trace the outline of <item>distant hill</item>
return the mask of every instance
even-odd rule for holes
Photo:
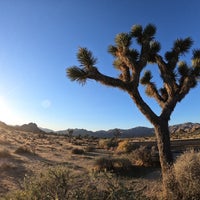
[[[16,130],[28,132],[39,133],[45,133],[44,131],[39,128],[38,128],[37,124],[33,123],[26,124],[19,126],[20,125],[13,126],[5,124],[7,123],[1,122],[0,123],[0,127],[7,128],[7,129]]]
[[[37,124],[33,123],[28,123],[30,124],[26,124],[19,126],[15,126],[13,127],[17,130],[30,132],[37,133],[46,133],[44,131],[39,128],[38,128]]]
[[[8,125],[3,122],[0,121],[0,127],[17,130],[29,132],[38,133],[51,133],[64,134],[68,134],[68,129],[59,131],[55,131],[48,129],[44,128],[40,128],[34,123],[25,124],[21,126],[12,126]],[[118,129],[121,138],[146,137],[155,135],[154,134],[154,130],[153,128],[143,127],[134,127],[136,128],[126,129]],[[76,136],[90,136],[101,138],[109,138],[113,137],[115,132],[116,132],[116,129],[104,130],[95,131],[91,131],[84,129],[73,129],[73,135]],[[200,123],[194,123],[188,122],[186,123],[174,125],[169,127],[171,134],[193,133],[197,132],[200,133]]]

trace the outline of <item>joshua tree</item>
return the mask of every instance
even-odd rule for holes
[[[87,79],[92,79],[105,85],[119,88],[129,94],[135,104],[151,123],[154,126],[162,171],[164,187],[167,176],[167,171],[173,163],[173,159],[170,147],[170,136],[168,124],[171,115],[176,105],[187,95],[191,88],[195,87],[200,76],[200,49],[193,50],[192,63],[190,65],[183,61],[180,61],[180,57],[189,51],[193,42],[190,37],[183,39],[177,39],[174,43],[171,50],[167,51],[164,56],[160,55],[159,52],[161,48],[160,43],[154,39],[156,28],[153,24],[149,24],[144,28],[140,25],[134,25],[129,33],[121,33],[115,36],[115,45],[110,45],[107,51],[114,56],[114,60],[113,64],[116,69],[120,71],[119,77],[111,77],[100,73],[96,65],[97,60],[87,48],[79,48],[77,55],[77,58],[80,63],[80,67],[74,66],[67,68],[67,76],[73,81],[77,81],[83,85]],[[150,97],[154,98],[161,108],[161,113],[156,114],[144,100],[141,95],[139,89],[139,84],[146,86],[146,94]],[[151,71],[143,71],[147,65],[152,63],[158,67],[163,85],[159,90],[156,85],[152,80],[152,75]],[[133,40],[137,42],[133,44]]]

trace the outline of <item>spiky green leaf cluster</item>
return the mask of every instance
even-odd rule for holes
[[[87,68],[91,67],[95,65],[97,61],[97,59],[93,57],[92,52],[90,51],[86,48],[79,48],[79,50],[77,54],[77,58],[81,65]]]
[[[115,59],[113,63],[113,65],[116,69],[120,70],[121,68],[122,65],[123,67],[124,63],[119,59]]]
[[[184,39],[177,39],[174,43],[173,51],[179,54],[183,54],[188,52],[188,51],[191,47],[193,43],[192,39],[189,37],[188,37]]]
[[[146,42],[150,42],[153,39],[156,32],[156,27],[152,24],[148,24],[144,29],[144,31],[141,25],[136,25],[132,27],[130,35],[135,38],[136,38],[137,42],[141,45]]]
[[[135,49],[130,49],[132,50],[128,50],[130,51],[128,52],[133,61],[137,61],[139,57],[139,52]]]
[[[147,85],[146,88],[145,92],[149,97],[153,97],[156,93],[157,92],[156,85],[153,83],[151,83]]]
[[[143,32],[143,36],[146,38],[151,38],[151,40],[153,36],[154,36],[156,32],[156,26],[152,24],[148,24],[145,28]]]
[[[149,71],[145,71],[144,76],[140,79],[140,83],[144,85],[149,84],[152,78],[152,75],[150,71],[148,70]]]
[[[87,72],[83,69],[81,69],[75,66],[69,68],[68,67],[66,71],[67,75],[67,78],[68,76],[71,81],[76,81],[80,83],[81,84],[85,84],[87,77]]]
[[[192,64],[195,69],[197,66],[197,69],[200,65],[200,51],[198,48],[197,50],[193,50]]]
[[[184,39],[177,39],[174,43],[173,47],[171,51],[167,51],[165,54],[165,59],[166,59],[168,63],[168,67],[173,71],[176,66],[178,62],[179,58],[179,56],[184,54],[184,53],[188,52],[188,51],[192,45],[193,43],[192,39],[189,37],[188,37]]]
[[[156,54],[160,51],[161,47],[160,43],[156,41],[151,41],[150,43],[150,47],[148,51],[149,51],[148,56],[148,62],[151,63],[155,63],[156,62],[155,57]]]
[[[158,53],[160,51],[161,47],[160,43],[157,41],[153,41],[151,42],[150,43],[150,51],[153,53]]]
[[[136,37],[137,38],[142,36],[143,29],[141,25],[134,25],[131,30],[131,35],[132,37]]]
[[[108,48],[108,52],[115,57],[116,57],[118,49],[116,49],[118,48],[112,45],[111,44]]]
[[[119,35],[118,33],[115,39],[115,42],[117,46],[117,47],[122,48],[128,48],[131,44],[131,38],[129,34],[125,33],[120,33]]]
[[[180,63],[179,61],[178,67],[178,71],[180,75],[184,77],[188,76],[189,72],[189,69],[186,63],[182,61]]]

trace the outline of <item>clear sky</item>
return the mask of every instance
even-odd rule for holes
[[[91,130],[118,128],[131,128],[137,126],[151,126],[146,119],[138,110],[127,94],[117,89],[103,86],[90,80],[84,87],[75,82],[70,82],[65,73],[67,67],[77,65],[76,54],[79,47],[88,47],[98,59],[98,67],[101,72],[113,76],[118,76],[112,65],[113,59],[107,52],[108,45],[114,44],[114,38],[117,33],[130,31],[132,25],[137,24],[146,25],[151,22],[157,26],[156,39],[161,42],[162,48],[161,54],[170,49],[175,39],[190,36],[194,39],[194,48],[200,48],[200,1],[196,0],[122,0],[16,0],[0,0],[0,120],[10,124],[21,124],[35,122],[40,126],[56,130],[71,128],[85,128]],[[200,85],[190,92],[182,102],[178,104],[171,118],[170,124],[174,124],[186,122],[200,122]],[[159,108],[151,98],[148,102],[159,115]],[[191,54],[183,58],[188,62]]]

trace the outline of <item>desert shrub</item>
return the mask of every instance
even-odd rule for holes
[[[73,154],[84,154],[85,153],[83,149],[75,148],[73,148],[72,151]]]
[[[120,179],[109,173],[87,174],[73,174],[67,169],[63,167],[54,167],[43,172],[36,176],[30,178],[26,177],[24,184],[24,189],[16,191],[9,194],[1,200],[64,200],[68,199],[73,200],[89,200],[93,199],[100,200],[125,200],[143,200],[148,199],[142,194],[143,188],[139,190],[135,190],[135,186],[134,183],[129,184],[125,184],[125,182]]]
[[[2,149],[1,151],[0,149],[0,158],[4,158],[9,157],[11,156],[10,152],[6,149]]]
[[[16,155],[17,154],[35,154],[35,150],[30,148],[30,147],[25,146],[21,146],[19,147],[15,150]]]
[[[74,145],[81,146],[83,145],[83,141],[74,139],[75,140],[73,140],[70,142]]]
[[[107,140],[105,139],[100,139],[98,143],[99,148],[106,148],[107,144]]]
[[[90,145],[87,145],[84,149],[85,152],[93,152],[95,149],[95,147]]]
[[[150,148],[146,146],[140,146],[139,148],[131,152],[130,157],[130,158],[135,165],[144,166],[152,166],[159,165],[159,158],[157,153],[156,155],[156,152]]]
[[[127,140],[122,140],[124,141],[120,141],[116,150],[118,153],[129,153],[137,148],[138,146],[134,144]]]
[[[171,172],[171,176],[169,179],[169,185],[168,187],[170,195],[172,200],[176,200],[180,199],[185,200],[191,200],[189,199],[195,200],[199,200],[200,194],[200,187],[199,189],[200,181],[200,152],[198,152],[190,151],[183,154],[179,157],[177,159]]]
[[[23,189],[24,190],[19,190],[17,191],[7,195],[5,199],[26,200],[33,200],[31,199],[38,200],[51,200],[56,199],[63,200],[67,199],[67,192],[69,188],[70,177],[69,172],[67,169],[60,167],[53,167],[55,168],[50,168],[47,170],[33,177],[26,177],[24,182]]]
[[[100,139],[99,142],[99,147],[102,148],[107,149],[114,148],[118,146],[118,142],[115,138],[112,138],[108,139]]]
[[[94,166],[95,171],[109,171],[113,170],[113,159],[109,157],[99,157],[101,158],[97,158],[95,161],[95,168]]]
[[[94,166],[94,170],[97,171],[110,171],[119,173],[121,172],[125,173],[131,169],[132,165],[129,159],[125,158],[115,158],[105,157],[101,157],[97,159],[96,160]]]
[[[131,171],[132,165],[132,164],[129,159],[125,158],[116,158],[114,159],[113,160],[113,168],[115,172],[121,172],[125,173],[129,171],[130,169]]]
[[[0,167],[0,171],[3,172],[1,171],[6,171],[12,169],[16,168],[15,167],[12,163],[8,162],[4,161],[6,162],[1,162]]]

